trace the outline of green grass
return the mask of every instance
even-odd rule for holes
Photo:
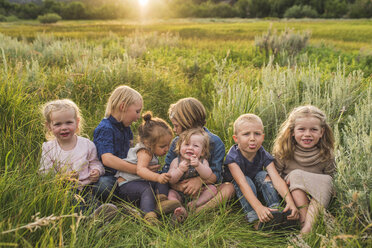
[[[12,23],[0,23],[0,111],[2,119],[0,126],[0,232],[18,229],[0,236],[0,246],[37,247],[51,246],[88,247],[283,247],[290,245],[297,247],[371,247],[371,215],[372,199],[369,192],[372,187],[371,155],[372,133],[371,125],[372,39],[371,20],[290,20],[182,19],[164,21],[160,20],[143,23],[124,21],[63,21],[54,25],[42,25],[35,22],[23,21]],[[61,217],[35,230],[19,228],[35,220],[32,216],[38,213],[40,217],[72,215],[71,194],[53,177],[40,177],[37,172],[39,165],[41,144],[45,140],[39,110],[41,104],[56,98],[70,98],[78,104],[86,121],[85,135],[91,138],[94,129],[102,118],[108,96],[115,86],[126,84],[138,90],[144,96],[145,110],[152,110],[155,115],[167,119],[168,105],[183,97],[193,96],[201,100],[206,107],[209,115],[207,127],[220,136],[228,149],[232,144],[232,123],[241,113],[252,112],[261,116],[265,126],[265,148],[269,150],[280,125],[293,108],[302,104],[315,104],[326,112],[336,136],[338,173],[334,180],[336,194],[326,214],[320,217],[314,231],[305,238],[297,237],[298,232],[283,231],[279,233],[257,232],[245,222],[239,204],[235,201],[209,212],[191,216],[182,226],[171,226],[169,216],[164,216],[161,227],[149,227],[133,216],[123,213],[107,226],[99,222],[78,223],[75,217]],[[288,28],[311,31],[310,45],[293,58],[264,56],[254,45],[254,37],[266,32],[270,24],[279,31]]]

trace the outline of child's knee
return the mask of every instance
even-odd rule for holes
[[[216,195],[218,191],[215,185],[207,185],[206,188],[206,190],[210,191],[213,195]]]

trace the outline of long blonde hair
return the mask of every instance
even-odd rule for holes
[[[175,120],[181,127],[183,132],[188,129],[191,128],[203,127],[206,123],[206,112],[204,107],[202,103],[198,100],[194,98],[190,97],[181,99],[174,104],[171,105],[168,111],[169,118]]]
[[[307,117],[314,117],[320,120],[321,127],[324,128],[324,132],[322,136],[317,145],[320,149],[321,156],[322,156],[324,161],[333,158],[334,142],[334,136],[332,130],[328,124],[327,119],[325,115],[321,110],[314,106],[310,105],[296,107],[289,115],[286,121],[281,125],[280,130],[274,142],[273,153],[275,157],[281,160],[286,160],[293,159],[293,155],[295,147],[296,142],[293,136],[295,125],[295,121],[300,118]]]
[[[55,138],[54,137],[53,135],[50,131],[48,127],[51,123],[51,116],[53,112],[64,111],[69,110],[73,111],[75,120],[79,120],[79,124],[75,133],[79,135],[83,131],[84,121],[81,114],[80,110],[78,107],[72,100],[68,99],[58,99],[60,100],[55,100],[45,103],[42,107],[41,111],[44,119],[45,129],[45,133],[47,140],[51,140]]]
[[[151,112],[149,111],[142,116],[143,120],[143,121],[138,128],[138,137],[139,141],[149,146],[148,149],[153,152],[157,143],[159,142],[160,138],[166,135],[171,135],[169,136],[173,137],[173,133],[172,129],[168,123],[164,120],[160,118],[156,117],[153,117]]]
[[[106,106],[105,117],[107,118],[114,112],[119,109],[119,108],[123,103],[123,111],[126,111],[129,106],[139,101],[143,102],[143,100],[141,94],[129,86],[121,85],[116,88],[111,94],[109,98]]]

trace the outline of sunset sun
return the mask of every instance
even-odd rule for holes
[[[147,5],[149,0],[138,0],[138,3],[142,6],[146,6]]]

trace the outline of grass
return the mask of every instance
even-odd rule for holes
[[[126,21],[63,21],[55,25],[44,25],[27,21],[0,24],[0,114],[3,120],[0,125],[0,247],[44,247],[48,246],[95,247],[284,247],[290,245],[296,247],[371,247],[371,215],[372,199],[369,192],[372,185],[370,161],[372,137],[371,126],[371,84],[372,62],[370,20],[296,20],[182,19],[141,23]],[[85,135],[91,138],[95,128],[103,116],[106,101],[111,91],[120,84],[127,84],[138,90],[145,99],[145,110],[152,110],[155,115],[167,119],[167,108],[181,97],[194,96],[203,102],[209,114],[207,127],[221,137],[228,150],[232,143],[232,123],[241,113],[252,112],[261,116],[265,126],[265,148],[270,151],[272,142],[280,125],[293,108],[302,104],[315,104],[326,112],[336,136],[338,173],[334,179],[336,194],[327,212],[319,218],[313,232],[307,237],[296,236],[298,232],[283,231],[278,233],[257,232],[245,222],[238,201],[224,204],[212,211],[192,216],[181,226],[171,226],[170,216],[164,216],[161,227],[150,227],[134,216],[122,212],[112,223],[105,225],[98,221],[85,223],[72,216],[75,208],[71,204],[71,190],[52,176],[40,177],[37,172],[39,166],[41,145],[45,139],[39,109],[41,104],[56,98],[70,98],[78,104],[86,121]],[[254,38],[266,32],[271,23],[277,29],[310,30],[310,45],[293,58],[285,57],[275,58],[262,54],[254,45]],[[38,223],[39,228],[21,228],[33,223]]]

